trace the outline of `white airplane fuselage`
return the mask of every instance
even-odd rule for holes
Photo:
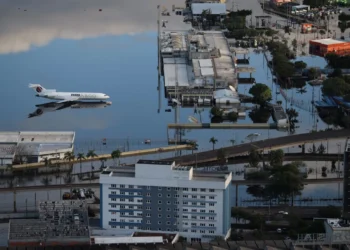
[[[77,101],[80,100],[106,100],[110,98],[109,96],[103,93],[99,93],[79,92],[60,92],[50,91],[46,91],[42,93],[38,93],[36,96],[54,100],[68,100],[73,99]]]

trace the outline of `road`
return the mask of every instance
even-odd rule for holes
[[[10,192],[14,192],[15,190],[18,194],[18,192],[39,191],[49,191],[53,190],[66,189],[66,190],[76,188],[99,188],[100,184],[95,182],[96,183],[83,183],[65,184],[55,185],[37,186],[39,185],[33,186],[19,186],[12,188],[0,188],[0,193]],[[324,178],[322,179],[306,179],[302,182],[305,184],[318,184],[335,183],[339,183],[343,182],[343,178]],[[233,180],[231,183],[238,186],[241,185],[264,185],[268,184],[268,181],[238,180]]]
[[[332,160],[337,161],[339,156],[340,161],[343,161],[343,155],[333,154],[325,154],[319,155],[321,154],[304,153],[306,154],[298,153],[288,153],[284,155],[284,161],[334,161]],[[233,164],[240,164],[249,162],[249,158],[246,154],[245,156],[238,156],[231,158],[228,159],[227,163],[228,165]],[[212,161],[214,162],[209,162],[198,164],[196,165],[201,166],[215,166],[217,165],[217,161]],[[268,162],[269,155],[264,153],[263,159]]]
[[[265,207],[245,207],[239,208],[246,211],[260,214],[267,215],[270,213],[271,215],[276,214],[280,211],[284,211],[289,213],[290,214],[296,214],[302,218],[306,218],[305,219],[317,217],[318,214],[318,210],[323,207],[316,207],[312,206],[308,207],[300,207],[294,206],[296,207],[286,206],[278,206],[280,207],[273,206],[269,209],[268,205]]]
[[[300,134],[268,139],[264,140],[257,141],[250,143],[246,143],[235,146],[226,147],[222,148],[224,151],[227,158],[243,155],[249,153],[250,150],[254,149],[268,150],[272,150],[314,142],[319,141],[332,140],[350,137],[350,129],[343,129],[341,130],[335,130]],[[194,154],[164,159],[168,161],[171,160],[175,161],[180,164],[185,165],[192,165],[197,163],[201,163],[213,161],[217,160],[218,149],[214,150],[206,151]]]

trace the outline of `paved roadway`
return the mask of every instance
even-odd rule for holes
[[[331,160],[337,161],[339,156],[337,155],[339,154],[325,154],[319,155],[321,154],[304,153],[306,154],[298,153],[288,153],[284,155],[284,161],[333,161]],[[249,158],[246,154],[245,156],[239,156],[231,158],[228,159],[227,164],[240,164],[249,162]],[[213,162],[209,162],[198,164],[198,166],[211,166],[209,165],[215,166],[217,165],[217,161],[211,161]],[[269,154],[264,154],[264,161],[268,161]],[[343,155],[340,155],[340,161],[343,161]]]
[[[271,215],[276,214],[280,211],[285,211],[289,213],[290,214],[296,214],[303,218],[307,219],[308,218],[313,218],[318,216],[318,210],[323,207],[322,206],[316,207],[318,206],[309,206],[311,207],[303,206],[301,207],[297,205],[297,203],[296,202],[294,207],[288,206],[278,206],[280,207],[272,206],[271,206],[270,210],[268,206],[264,207],[241,207],[239,208],[249,212],[252,212],[264,215],[268,215],[270,213]]]
[[[16,191],[17,193],[19,192],[38,191],[52,190],[67,189],[67,190],[73,188],[99,188],[99,183],[77,183],[73,184],[65,184],[57,185],[37,186],[39,185],[33,186],[20,186],[13,188],[0,188],[0,193],[8,192],[12,192]],[[322,179],[306,179],[302,182],[305,184],[312,184],[333,183],[339,183],[343,182],[343,178],[324,178]],[[238,186],[241,185],[263,185],[268,184],[268,181],[264,181],[244,180],[233,180],[231,183]]]
[[[282,137],[268,139],[264,140],[256,141],[252,143],[246,143],[234,146],[226,147],[222,148],[225,152],[227,158],[247,154],[251,149],[255,148],[260,149],[273,150],[302,144],[325,140],[332,140],[350,137],[350,129],[343,129],[341,130],[335,130],[301,134],[284,136]],[[183,165],[192,165],[196,163],[201,163],[213,161],[217,160],[217,156],[218,148],[217,150],[213,150],[201,152],[194,154],[164,159],[168,161],[173,160]]]

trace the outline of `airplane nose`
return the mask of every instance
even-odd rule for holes
[[[110,97],[111,96],[106,96],[106,99],[109,99]]]

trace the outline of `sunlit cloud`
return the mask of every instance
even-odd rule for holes
[[[33,47],[38,47],[46,45],[56,39],[80,39],[97,37],[103,35],[120,35],[127,34],[132,35],[157,30],[157,5],[160,4],[167,7],[170,14],[172,4],[179,6],[184,4],[184,0],[150,0],[146,1],[134,0],[123,1],[107,0],[86,0],[80,1],[72,0],[56,1],[36,0],[32,1],[24,0],[13,1],[9,0],[0,2],[0,14],[1,18],[0,27],[0,54],[23,52],[27,51]],[[182,22],[183,18],[180,16],[170,15],[161,19],[168,19],[172,29],[186,29],[190,27]]]

